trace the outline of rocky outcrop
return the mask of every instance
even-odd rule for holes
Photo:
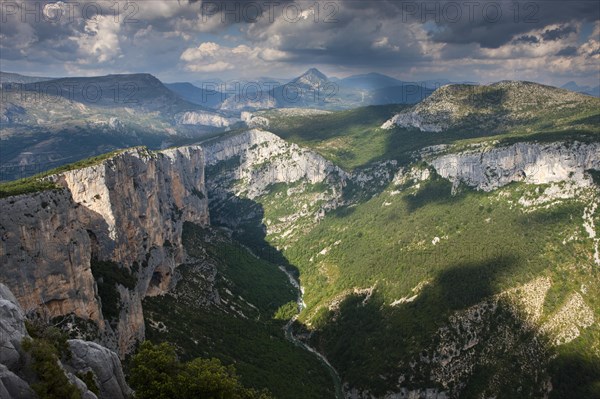
[[[322,182],[340,176],[346,176],[345,172],[316,153],[285,141],[272,133],[257,129],[252,129],[241,134],[204,145],[207,168],[216,166],[220,163],[234,159],[239,160],[234,167],[224,171],[230,174],[224,177],[231,181],[241,181],[238,191],[243,193],[251,199],[263,194],[269,185],[277,183],[293,183],[301,180],[305,180],[313,184]]]
[[[430,157],[426,157],[427,162],[434,168],[439,175],[452,181],[456,184],[462,183],[480,190],[490,191],[514,181],[523,181],[534,184],[543,184],[564,181],[573,181],[581,185],[589,185],[592,181],[584,172],[589,169],[600,169],[600,143],[595,143],[561,142],[545,144],[523,142],[508,146],[469,150],[462,152]]]
[[[60,366],[71,383],[78,387],[84,399],[119,399],[129,397],[132,392],[125,380],[121,363],[116,353],[95,343],[78,340],[69,340],[69,346],[72,356],[66,363],[61,363]],[[33,377],[28,371],[30,359],[24,353],[21,347],[22,340],[31,338],[27,332],[25,325],[25,315],[17,300],[10,290],[4,285],[0,283],[0,399],[33,399],[38,397],[29,385]],[[77,377],[77,373],[86,373],[91,371],[100,391],[99,397],[93,394],[82,380]]]
[[[33,399],[38,397],[30,387],[27,382],[11,371],[4,365],[0,363],[0,398],[7,399]]]
[[[166,150],[155,153],[139,148],[124,151],[95,165],[69,171],[51,177],[62,189],[0,199],[0,235],[2,239],[0,280],[11,288],[24,308],[29,310],[43,308],[53,316],[73,314],[83,319],[94,321],[101,330],[112,330],[104,323],[91,269],[91,259],[110,260],[135,273],[136,281],[134,290],[118,286],[122,304],[116,330],[116,342],[103,341],[124,355],[135,341],[145,337],[141,301],[147,295],[157,295],[168,289],[174,268],[184,260],[181,236],[183,222],[188,221],[203,225],[208,223],[207,199],[204,184],[204,156],[201,147],[194,146]]]
[[[118,357],[115,353],[104,347],[95,343],[79,340],[69,340],[68,342],[72,357],[68,362],[68,366],[73,369],[75,373],[86,373],[91,371],[96,377],[101,398],[122,399],[129,397],[132,391],[126,383],[120,361]]]
[[[412,112],[401,113],[396,115],[382,125],[381,128],[388,130],[396,126],[403,128],[416,128],[423,132],[440,132],[448,126],[448,121],[441,115],[435,117],[430,117],[431,120],[416,111],[410,111]]]
[[[228,136],[202,144],[206,154],[207,179],[211,208],[211,215],[218,224],[224,224],[234,229],[247,222],[260,225],[264,223],[264,228],[271,237],[278,239],[282,245],[287,245],[331,211],[341,206],[353,204],[368,198],[384,189],[392,180],[398,171],[397,161],[381,161],[348,173],[314,151],[289,143],[272,133],[259,129],[252,129],[234,136]],[[277,218],[261,218],[262,204],[266,202],[276,209]],[[277,110],[276,114],[304,114],[297,110]],[[273,193],[284,187],[286,192]],[[248,208],[248,203],[254,205],[253,209]],[[308,115],[315,113],[311,111],[304,113]]]
[[[181,113],[175,115],[175,120],[178,125],[199,125],[217,127],[228,127],[240,121],[238,118],[228,118],[212,112],[189,111]]]
[[[35,395],[27,383],[19,376],[15,373],[22,367],[21,351],[21,343],[24,337],[28,336],[24,323],[25,318],[21,309],[16,299],[10,291],[5,285],[0,284],[0,398],[35,398]]]

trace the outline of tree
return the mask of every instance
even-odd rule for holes
[[[181,363],[177,358],[175,351],[172,346],[166,343],[155,345],[146,340],[133,358],[133,363],[130,375],[130,384],[135,390],[136,399],[268,399],[272,398],[266,390],[260,391],[244,388],[238,379],[233,366],[225,366],[217,359],[206,359],[198,358],[186,363]]]
[[[141,346],[139,351],[133,358],[133,365],[130,375],[130,383],[136,392],[136,398],[141,399],[170,399],[174,398],[175,387],[174,382],[175,376],[179,373],[181,366],[178,360],[174,349],[169,344],[165,343],[158,345],[153,345],[150,341],[145,341]]]

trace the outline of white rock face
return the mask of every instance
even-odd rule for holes
[[[253,129],[239,135],[205,145],[206,161],[206,166],[214,166],[220,162],[239,157],[240,163],[239,167],[235,169],[233,179],[248,182],[243,186],[247,191],[246,196],[251,199],[263,193],[266,187],[275,183],[291,183],[304,179],[313,184],[322,182],[335,172],[342,176],[346,173],[322,157],[322,156],[293,144],[288,143],[272,133],[257,129]]]
[[[396,126],[403,128],[416,128],[423,132],[440,132],[445,129],[448,125],[438,122],[436,123],[427,121],[426,118],[417,112],[411,112],[401,113],[396,115],[382,125],[381,128],[388,130]]]
[[[205,225],[209,223],[207,197],[204,182],[204,156],[201,147],[191,146],[150,153],[144,149],[129,149],[96,165],[66,172],[52,177],[63,189],[0,199],[0,234],[3,238],[0,250],[0,260],[3,266],[0,280],[11,288],[22,305],[27,309],[35,309],[43,305],[54,316],[74,314],[84,319],[94,320],[101,330],[110,329],[103,320],[90,265],[92,257],[117,262],[123,267],[131,268],[135,261],[139,268],[135,290],[118,287],[123,303],[114,344],[106,343],[125,354],[136,341],[144,338],[144,324],[141,301],[146,295],[155,295],[165,292],[169,286],[174,268],[183,262],[184,255],[181,243],[181,234],[184,221]]]
[[[28,335],[24,323],[25,318],[21,309],[15,297],[5,285],[0,284],[0,362],[9,369],[14,369],[18,366],[20,355],[21,342],[24,337]]]
[[[572,181],[582,186],[590,185],[591,180],[586,177],[584,173],[586,169],[600,169],[600,144],[596,143],[587,144],[575,142],[573,143],[553,143],[549,144],[523,143],[481,151],[469,151],[436,157],[428,160],[429,164],[434,167],[438,174],[456,183],[461,182],[481,190],[490,191],[514,181],[523,181],[534,184],[543,184],[564,181]]]
[[[269,120],[266,118],[261,116],[255,115],[249,112],[242,112],[241,115],[241,119],[245,122],[248,127],[253,128],[268,128],[269,126]]]
[[[179,125],[198,125],[218,127],[228,127],[240,121],[236,118],[228,118],[214,113],[204,112],[191,111],[177,114],[175,116],[176,123]]]

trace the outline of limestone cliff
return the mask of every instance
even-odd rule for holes
[[[316,153],[285,141],[272,133],[257,129],[252,129],[241,134],[205,145],[207,167],[215,166],[219,163],[236,158],[239,162],[237,166],[230,171],[234,174],[229,177],[234,180],[240,180],[245,183],[238,188],[250,198],[254,198],[264,193],[265,188],[272,184],[279,183],[293,183],[303,179],[313,184],[327,180],[332,174],[345,175],[343,171]]]
[[[61,189],[0,199],[0,235],[2,239],[0,280],[11,288],[25,310],[38,310],[42,308],[53,316],[73,314],[84,320],[92,320],[104,334],[103,341],[124,354],[136,340],[145,337],[141,301],[147,295],[156,295],[168,289],[173,269],[185,259],[181,241],[182,222],[189,221],[203,225],[208,223],[207,201],[204,184],[204,156],[201,147],[191,146],[152,153],[142,148],[126,150],[95,165],[64,172],[50,177]],[[91,267],[93,260],[116,262],[116,267],[127,268],[135,278],[135,287],[131,289],[117,285],[121,303],[114,335],[111,326],[104,322]]]
[[[433,166],[439,175],[452,181],[456,184],[460,182],[481,190],[490,191],[514,181],[523,181],[533,184],[544,184],[565,181],[573,181],[580,185],[587,185],[591,183],[591,179],[584,174],[587,169],[600,169],[600,143],[559,142],[546,144],[522,142],[511,145],[486,149],[479,148],[438,156],[426,156],[431,166]]]

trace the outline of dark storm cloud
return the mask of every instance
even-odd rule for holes
[[[557,28],[544,31],[541,35],[543,39],[549,41],[553,41],[561,39],[567,36],[571,33],[575,33],[578,31],[574,27],[570,26],[563,26]]]
[[[214,0],[188,0],[186,3],[192,5],[197,4],[200,6],[199,13],[201,17],[208,18],[216,16],[221,18],[223,25],[242,24],[253,23],[265,18],[271,22],[275,19],[279,11],[291,4],[295,3],[295,0]]]
[[[554,55],[558,56],[566,57],[575,56],[577,53],[577,48],[573,46],[569,46],[561,50]]]
[[[423,20],[434,22],[439,29],[431,32],[432,39],[438,42],[449,43],[477,43],[484,48],[497,48],[510,42],[512,37],[553,24],[565,24],[575,20],[582,22],[586,21],[590,22],[600,20],[600,2],[584,0],[562,1],[493,1],[487,0],[470,2],[436,2],[434,7],[431,2],[416,3],[420,5],[412,17],[418,16]],[[455,8],[452,3],[460,5],[460,19],[449,13]],[[548,39],[569,33],[570,31],[548,32]],[[427,14],[427,7],[440,11]]]
[[[400,25],[425,24],[429,30],[429,37],[437,43],[462,44],[475,43],[484,48],[497,48],[511,42],[515,36],[524,35],[533,30],[540,29],[552,24],[562,24],[561,28],[546,31],[542,39],[547,40],[557,40],[576,30],[568,24],[573,21],[584,22],[600,21],[600,3],[596,0],[579,0],[563,1],[555,0],[533,1],[494,0],[474,1],[402,1],[381,0],[375,1],[353,0],[341,0],[341,8],[335,12],[336,25],[340,27],[350,23],[358,25],[367,23],[375,29],[381,26],[378,21],[391,21],[398,26],[398,40],[403,40],[404,31]],[[320,0],[322,6],[331,2]],[[314,26],[318,30],[323,30],[324,26]]]
[[[540,42],[539,38],[535,36],[529,35],[524,35],[519,37],[514,40],[515,43],[521,42],[525,43],[536,44]]]

